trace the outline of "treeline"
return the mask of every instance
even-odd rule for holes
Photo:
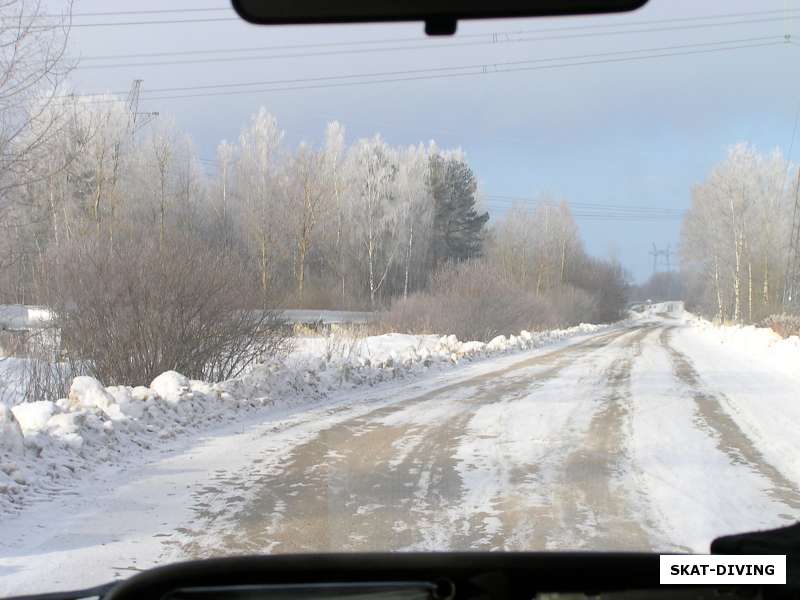
[[[692,204],[683,221],[681,244],[682,272],[685,298],[689,309],[722,321],[759,322],[770,315],[782,312],[790,232],[793,215],[795,169],[791,167],[778,151],[764,156],[748,144],[738,144],[729,149],[727,157],[712,169],[706,179],[692,189]]]
[[[441,287],[445,271],[462,262],[484,260],[499,283],[526,295],[526,316],[536,307],[537,316],[523,319],[527,327],[616,318],[624,301],[624,281],[620,267],[587,257],[567,204],[542,201],[532,211],[517,207],[491,229],[487,212],[480,210],[476,178],[460,150],[442,150],[433,144],[394,148],[378,136],[346,143],[344,126],[330,122],[320,148],[303,143],[290,152],[276,119],[262,107],[234,143],[219,144],[213,175],[206,172],[189,139],[163,120],[138,133],[125,105],[114,97],[91,97],[50,104],[43,110],[48,124],[57,123],[39,149],[42,158],[9,207],[15,217],[4,222],[6,250],[13,268],[5,269],[2,289],[5,302],[51,303],[64,289],[54,287],[60,272],[77,261],[89,270],[86,247],[106,255],[135,244],[174,248],[172,240],[187,237],[241,264],[253,287],[240,297],[250,307],[388,308],[394,300]],[[505,311],[515,323],[521,318],[498,297],[495,312]],[[43,136],[34,121],[28,135]]]
[[[586,253],[568,203],[542,199],[532,206],[516,205],[489,231],[482,256],[459,263],[447,263],[434,273],[427,290],[395,303],[388,315],[388,322],[398,329],[429,333],[450,332],[462,339],[488,340],[497,335],[518,333],[522,329],[530,330],[566,326],[584,322],[609,322],[622,318],[628,293],[627,275],[618,262],[593,258]]]
[[[425,288],[432,272],[445,262],[467,259],[481,254],[488,214],[476,210],[476,180],[460,151],[442,151],[432,144],[395,148],[376,136],[346,144],[344,128],[336,122],[328,125],[321,148],[305,144],[290,152],[275,118],[262,107],[234,144],[222,142],[218,149],[214,176],[207,176],[188,139],[162,121],[135,135],[125,104],[112,97],[86,98],[47,107],[48,111],[61,111],[59,126],[41,150],[44,159],[29,182],[18,190],[14,218],[4,222],[7,251],[14,254],[14,269],[7,271],[3,289],[6,302],[36,302],[41,300],[37,282],[68,250],[72,241],[90,236],[106,240],[109,251],[124,232],[163,240],[188,232],[225,254],[238,256],[260,288],[260,306],[347,307],[381,307],[394,297]],[[33,125],[30,136],[41,135]]]
[[[63,57],[68,27],[24,0],[15,0],[0,7],[3,18],[11,24],[0,32],[0,154],[0,303],[45,304],[55,311],[57,336],[74,368],[88,368],[107,383],[143,383],[171,367],[198,378],[229,378],[261,358],[287,349],[286,331],[273,308],[363,308],[385,312],[385,323],[397,329],[451,333],[474,340],[529,329],[615,319],[622,315],[627,287],[621,266],[586,254],[567,202],[544,201],[515,208],[495,224],[481,207],[477,179],[463,152],[431,143],[397,147],[376,136],[348,141],[341,123],[328,123],[320,143],[290,147],[276,118],[261,107],[233,142],[219,144],[214,159],[199,157],[190,139],[162,117],[146,125],[116,96],[71,96],[62,84],[71,66]]]

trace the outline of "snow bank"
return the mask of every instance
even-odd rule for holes
[[[675,329],[671,340],[675,348],[689,357],[702,377],[703,383],[716,392],[721,407],[753,442],[769,463],[773,465],[790,481],[800,481],[800,453],[796,450],[800,425],[800,338],[793,336],[784,339],[770,329],[750,326],[719,326],[687,313],[684,320],[691,326]]]
[[[730,350],[737,351],[746,355],[752,360],[772,369],[781,371],[791,376],[800,376],[800,337],[794,336],[783,338],[770,328],[751,326],[727,325],[717,325],[690,313],[686,313],[685,322],[692,325],[696,332],[708,342]]]
[[[0,512],[12,510],[35,498],[62,489],[100,464],[121,463],[159,446],[161,442],[213,424],[233,420],[247,411],[279,406],[297,405],[322,399],[334,391],[410,376],[429,370],[483,357],[540,347],[570,337],[595,333],[608,326],[582,324],[568,329],[539,332],[522,332],[517,336],[498,336],[486,344],[474,341],[462,342],[454,336],[416,336],[390,334],[357,340],[357,349],[336,355],[326,352],[324,339],[287,360],[259,365],[240,378],[218,383],[191,380],[177,372],[169,371],[157,376],[148,387],[106,386],[92,377],[82,376],[74,378],[68,396],[55,402],[43,401],[19,404],[10,408],[0,403]]]

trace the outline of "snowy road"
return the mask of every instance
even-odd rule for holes
[[[560,346],[494,358],[416,380],[384,385],[309,409],[290,411],[268,422],[228,427],[123,475],[109,474],[78,494],[35,505],[11,522],[4,522],[0,553],[0,592],[37,591],[97,583],[165,560],[226,554],[323,550],[558,549],[706,550],[711,538],[722,533],[785,524],[800,518],[800,464],[785,451],[796,445],[800,411],[772,410],[797,398],[800,374],[752,358],[708,339],[677,315],[663,315],[652,321],[589,336]]]

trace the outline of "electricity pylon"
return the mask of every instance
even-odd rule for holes
[[[126,102],[129,114],[128,123],[128,130],[132,136],[141,128],[159,116],[159,112],[138,112],[139,98],[143,79],[135,79],[128,94]]]

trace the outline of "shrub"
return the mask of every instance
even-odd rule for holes
[[[762,321],[761,325],[770,328],[784,338],[792,336],[800,336],[800,315],[784,314],[771,315]]]
[[[274,312],[256,309],[260,298],[241,259],[189,234],[178,234],[163,240],[118,235],[111,246],[108,239],[95,235],[72,242],[54,257],[47,291],[66,354],[107,385],[123,384],[132,385],[147,384],[163,371],[174,370],[192,378],[218,381],[234,377],[258,360],[285,352],[290,342],[290,329]]]
[[[506,281],[486,260],[479,259],[456,263],[447,263],[435,273],[428,292],[416,293],[403,300],[396,301],[384,317],[386,325],[395,330],[419,333],[453,334],[462,340],[488,341],[499,334],[515,334],[524,329],[537,329],[553,326],[557,323],[558,317],[552,306],[542,298],[521,290]]]

